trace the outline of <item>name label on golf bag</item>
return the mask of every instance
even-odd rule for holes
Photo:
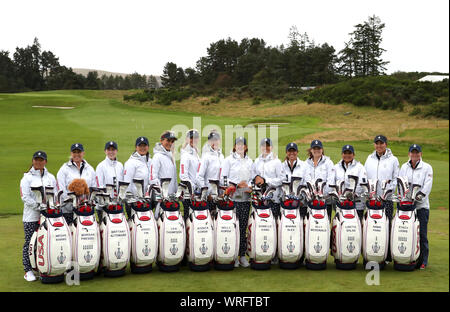
[[[231,264],[237,259],[239,251],[240,232],[239,231],[239,222],[233,210],[220,210],[219,208],[217,217],[214,224],[215,232],[215,261],[221,264]]]
[[[400,264],[410,264],[415,262],[418,258],[420,254],[420,241],[419,237],[420,229],[419,222],[417,218],[416,211],[404,211],[398,210],[396,215],[393,220],[391,235],[391,253],[393,261]]]
[[[249,219],[247,252],[251,260],[256,263],[269,263],[275,255],[277,248],[277,233],[275,219],[270,208],[266,209],[258,209],[252,208],[252,212]]]
[[[111,214],[106,213],[106,216],[104,216],[101,228],[102,238],[102,246],[103,266],[110,271],[122,270],[127,266],[129,259],[131,246],[130,229],[123,213]]]
[[[316,264],[320,264],[326,262],[329,254],[330,244],[330,226],[328,216],[325,209],[308,209],[307,214],[304,220],[305,250],[305,259],[311,263]]]
[[[294,263],[300,260],[303,254],[303,219],[300,217],[299,210],[295,209],[291,210],[281,208],[281,216],[278,222],[278,256],[280,261],[288,263]]]
[[[91,272],[97,269],[100,260],[101,250],[100,234],[99,227],[94,214],[87,216],[83,216],[77,215],[72,225],[73,249],[73,260],[79,264],[80,273],[86,273]]]
[[[158,220],[159,238],[159,249],[158,260],[164,265],[176,265],[180,263],[183,258],[186,246],[186,241],[185,224],[183,219],[181,216],[179,211],[162,211]]]
[[[368,261],[373,261],[381,263],[386,259],[388,250],[389,240],[389,227],[388,220],[383,210],[372,209],[368,209],[367,214],[364,220],[363,227],[363,240],[362,244],[364,260]]]
[[[138,267],[148,266],[156,261],[158,250],[158,230],[156,221],[152,210],[146,211],[133,211],[133,217],[129,219],[131,238],[131,262]]]
[[[332,223],[332,253],[335,259],[336,260],[341,263],[353,263],[357,262],[361,252],[361,225],[355,209],[340,209],[339,213],[337,213]]]
[[[214,253],[214,232],[213,223],[208,209],[204,210],[192,210],[186,224],[187,240],[187,248],[186,252],[188,257],[188,261],[195,265],[204,265],[212,261]]]

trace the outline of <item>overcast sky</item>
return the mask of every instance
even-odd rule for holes
[[[295,1],[279,0],[266,1],[232,0],[187,0],[183,1],[167,0],[154,1],[124,0],[31,1],[17,0],[2,0],[0,6],[0,50],[6,50],[13,54],[17,46],[22,47],[32,44],[33,38],[38,37],[43,50],[50,50],[58,56],[61,64],[72,68],[88,68],[122,73],[161,74],[165,63],[171,61],[184,68],[193,67],[199,58],[206,55],[206,50],[210,43],[229,37],[235,40],[255,37],[264,39],[269,46],[277,46],[288,43],[289,28],[295,25],[301,33],[306,32],[317,44],[328,43],[338,51],[343,48],[356,24],[364,22],[373,14],[379,16],[386,26],[383,32],[382,47],[387,50],[382,57],[389,62],[386,72],[405,71],[430,71],[449,72],[449,0],[379,0],[375,1],[353,0],[299,0]]]

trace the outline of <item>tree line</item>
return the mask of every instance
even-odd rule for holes
[[[32,45],[22,48],[17,47],[11,58],[8,51],[0,50],[0,92],[13,92],[51,90],[68,89],[106,89],[117,90],[140,89],[153,89],[159,86],[155,76],[147,76],[136,73],[123,77],[118,75],[102,75],[100,78],[96,71],[89,72],[86,77],[80,74],[75,73],[71,68],[64,66],[59,63],[59,59],[52,51],[43,51],[37,38],[35,38]]]

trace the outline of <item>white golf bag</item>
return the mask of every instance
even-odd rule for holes
[[[215,252],[214,256],[215,264],[215,268],[219,270],[233,270],[235,262],[237,261],[239,253],[240,236],[239,225],[239,221],[236,214],[234,202],[230,198],[230,194],[225,194],[218,202],[218,208],[216,217],[214,221],[215,237],[214,239],[215,243]],[[224,181],[225,189],[227,186],[226,177],[224,177]]]
[[[420,227],[414,203],[421,185],[415,185],[409,186],[408,182],[406,177],[400,177],[396,180],[398,181],[399,202],[397,206],[397,213],[393,219],[391,233],[391,253],[394,264],[394,269],[404,271],[409,271],[413,270],[421,264],[418,261],[420,254]]]
[[[99,266],[101,255],[101,240],[99,226],[95,216],[95,210],[93,204],[93,199],[98,195],[98,190],[94,188],[91,188],[90,202],[78,203],[75,194],[67,194],[73,199],[73,208],[74,218],[71,226],[71,230],[73,242],[72,244],[73,248],[72,252],[74,264],[78,266],[81,280],[93,278]]]
[[[386,215],[384,207],[386,201],[390,196],[393,190],[386,190],[385,187],[388,181],[383,181],[382,186],[383,190],[383,194],[381,197],[377,196],[377,180],[369,180],[368,189],[368,199],[366,202],[367,211],[363,220],[363,232],[362,249],[364,264],[368,262],[377,262],[380,269],[383,269],[385,265],[385,261],[388,254],[389,240],[389,221]]]
[[[321,270],[326,269],[330,246],[330,221],[327,212],[323,194],[323,190],[325,183],[320,178],[312,182],[309,181],[306,183],[307,187],[300,190],[303,199],[306,200],[308,207],[306,215],[304,219],[305,255],[305,265],[307,269],[316,270]]]
[[[253,194],[252,207],[249,219],[248,226],[247,249],[247,253],[250,259],[250,265],[252,269],[261,270],[270,269],[271,264],[271,260],[275,257],[277,249],[277,234],[276,221],[271,208],[274,189],[270,189],[265,192],[264,196],[261,195],[261,190],[254,186],[253,189]]]
[[[303,217],[300,216],[300,201],[298,196],[300,191],[300,186],[301,178],[297,177],[292,177],[291,183],[284,182],[282,187],[283,193],[283,199],[280,205],[280,217],[277,221],[278,235],[278,255],[280,268],[289,269],[294,269],[298,268],[300,259],[302,258],[304,251],[304,233]]]
[[[64,273],[71,268],[72,252],[72,239],[70,229],[66,222],[60,209],[59,204],[55,205],[53,187],[48,187],[41,186],[37,187],[30,187],[40,205],[40,214],[39,227],[30,240],[29,249],[29,257],[32,268],[39,273],[40,279],[42,283],[55,283],[64,281]]]
[[[158,231],[157,222],[154,216],[151,205],[151,199],[149,196],[145,197],[144,190],[144,183],[143,179],[133,179],[133,182],[137,191],[137,197],[130,194],[125,200],[130,208],[131,214],[128,219],[128,223],[130,228],[131,240],[131,252],[130,265],[132,273],[146,273],[152,271],[152,265],[157,261],[158,245]],[[124,188],[128,187],[128,183],[119,181],[119,188],[124,187]]]
[[[124,275],[126,272],[127,265],[130,259],[131,245],[131,238],[129,226],[125,216],[123,206],[118,203],[118,200],[115,192],[107,185],[107,194],[100,194],[104,199],[106,204],[104,208],[100,227],[100,231],[102,239],[102,265],[105,277],[115,277]],[[123,187],[119,192],[124,193]],[[124,198],[124,194],[121,194],[120,198]]]
[[[157,265],[161,271],[169,272],[178,271],[180,263],[183,259],[186,247],[186,240],[185,223],[180,212],[180,205],[175,196],[169,197],[168,192],[169,184],[171,179],[161,179],[162,200],[161,207],[161,211],[158,217],[157,223],[159,234],[159,249]]]
[[[361,253],[362,232],[360,219],[357,213],[355,202],[355,193],[358,180],[358,176],[348,176],[350,187],[346,189],[343,183],[339,183],[340,187],[335,216],[332,223],[332,254],[335,259],[336,268],[339,269],[348,270],[355,269]]]

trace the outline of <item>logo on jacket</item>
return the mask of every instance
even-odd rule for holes
[[[228,247],[228,243],[224,243],[223,247],[222,245],[222,252],[223,250],[224,254],[228,254],[228,253],[230,250],[231,249],[229,245]]]
[[[121,258],[123,255],[123,251],[120,250],[120,247],[119,247],[114,254],[115,254],[115,255],[117,259],[121,259]]]
[[[90,263],[90,262],[93,258],[93,257],[90,253],[90,251],[87,251],[87,252],[84,256],[85,261],[88,263]]]

